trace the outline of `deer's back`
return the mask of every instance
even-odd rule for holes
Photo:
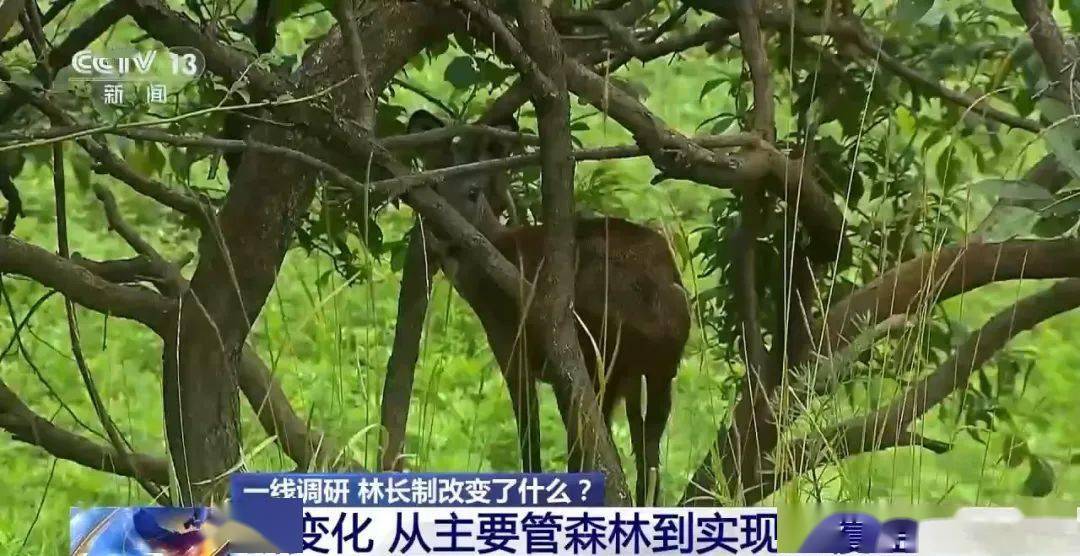
[[[576,225],[577,257],[575,292],[575,309],[598,344],[613,345],[612,339],[601,343],[600,334],[621,334],[622,350],[639,346],[644,349],[674,349],[680,353],[689,331],[689,313],[678,270],[665,238],[654,230],[619,218],[592,218],[578,220]],[[495,246],[531,280],[535,275],[543,253],[543,228],[539,226],[524,226],[510,230],[496,239]]]

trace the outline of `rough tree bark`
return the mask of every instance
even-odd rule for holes
[[[620,462],[600,411],[579,344],[572,308],[576,273],[576,256],[574,196],[574,171],[565,57],[548,11],[534,0],[523,0],[518,7],[525,49],[547,82],[527,75],[537,113],[541,141],[542,171],[541,185],[543,208],[544,246],[544,264],[538,277],[534,320],[529,325],[545,345],[548,373],[557,373],[558,379],[553,382],[563,410],[568,436],[568,449],[572,450],[575,443],[580,446],[583,460],[606,476],[606,499],[610,504],[626,505],[630,500]]]
[[[248,333],[272,286],[296,226],[311,203],[315,188],[314,174],[304,166],[261,153],[246,153],[224,204],[216,216],[221,232],[220,239],[207,234],[200,243],[200,261],[183,301],[176,334],[166,340],[164,363],[164,397],[168,443],[179,481],[181,501],[201,500],[215,493],[216,483],[239,459],[237,379],[235,369]],[[370,85],[379,91],[412,56],[447,32],[446,17],[438,17],[438,11],[414,2],[392,1],[360,23]],[[307,54],[296,80],[315,90],[341,81],[354,73],[350,62],[337,54],[343,50],[341,33],[336,28]],[[175,31],[158,15],[167,9],[155,0],[127,0],[127,4],[141,26],[166,43],[184,43],[190,40],[190,30]],[[367,95],[340,89],[331,96],[341,117],[357,116],[356,109],[367,101]],[[283,129],[268,125],[254,130],[251,135],[272,144],[294,144],[303,140]]]

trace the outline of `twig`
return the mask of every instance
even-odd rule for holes
[[[94,409],[114,450],[124,459],[131,468],[136,469],[135,462],[130,453],[131,447],[113,421],[104,404],[82,351],[74,302],[65,295],[65,306],[71,347],[71,351]],[[70,249],[68,241],[64,162],[62,145],[56,144],[53,148],[53,179],[56,207],[58,250],[60,257],[70,259]],[[135,478],[145,490],[153,496],[155,500],[162,498],[163,494],[159,487],[140,475]]]
[[[348,54],[352,69],[358,81],[357,85],[364,100],[358,110],[360,114],[360,126],[370,131],[374,129],[375,105],[375,96],[365,60],[363,45],[356,22],[356,15],[354,9],[354,0],[337,0],[332,7],[332,12],[338,22]]]
[[[544,96],[553,96],[558,94],[558,88],[540,69],[500,16],[486,6],[475,0],[437,0],[446,5],[455,5],[480,22],[491,33],[498,44],[505,50],[509,60],[523,77],[530,82],[534,90],[541,91]]]

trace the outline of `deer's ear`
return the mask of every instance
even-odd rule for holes
[[[445,127],[445,123],[435,115],[425,110],[417,110],[411,116],[407,125],[407,133],[417,133]]]
[[[413,156],[422,161],[426,169],[442,168],[453,162],[447,144],[440,142],[433,144],[428,144],[414,150]],[[411,115],[407,127],[407,133],[411,134],[438,129],[445,127],[445,123],[436,116],[425,110],[418,110]]]

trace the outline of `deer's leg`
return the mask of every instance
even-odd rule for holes
[[[532,372],[533,364],[529,356],[527,343],[520,341],[517,335],[516,316],[504,309],[505,305],[490,302],[490,293],[481,287],[483,282],[475,279],[470,275],[464,275],[455,280],[455,287],[469,303],[480,319],[507,386],[517,427],[523,472],[541,472],[539,413],[536,380],[537,375]]]
[[[560,414],[563,419],[566,432],[567,454],[567,471],[572,472],[580,472],[583,468],[583,455],[579,432],[579,423],[578,419],[579,413],[573,406],[572,388],[570,385],[553,383],[552,385]]]
[[[636,503],[641,506],[646,504],[646,495],[649,475],[645,457],[645,429],[640,386],[627,388],[625,400],[625,410],[631,438],[637,478],[636,482],[635,497]]]
[[[647,396],[644,420],[644,464],[646,472],[645,477],[647,481],[652,481],[650,497],[653,505],[658,504],[660,497],[660,443],[670,414],[672,402],[672,379],[655,378],[647,381]],[[639,486],[643,482],[639,478]]]
[[[517,425],[519,444],[522,461],[522,471],[527,472],[541,472],[540,432],[539,428],[540,424],[536,382],[530,374],[520,365],[510,364],[504,374],[508,387]]]

